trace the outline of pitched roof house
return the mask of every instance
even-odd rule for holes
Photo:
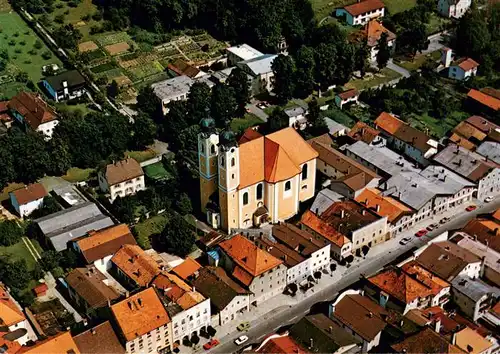
[[[353,33],[349,37],[349,39],[354,42],[360,42],[366,44],[370,51],[370,61],[376,61],[378,51],[379,42],[384,32],[387,36],[387,46],[390,48],[394,46],[396,41],[396,35],[392,32],[383,26],[381,22],[377,19],[373,19],[364,25],[362,29]]]
[[[48,94],[57,102],[64,100],[77,98],[83,96],[85,92],[85,88],[86,82],[84,77],[76,70],[70,70],[59,74],[45,78],[42,83]]]
[[[133,288],[138,287],[146,287],[149,285],[156,275],[160,273],[160,266],[156,261],[137,245],[131,245],[123,245],[114,255],[111,259],[112,269],[115,270],[126,285]]]
[[[134,194],[139,191],[145,189],[144,177],[144,173],[140,164],[134,158],[129,158],[107,165],[104,171],[99,171],[98,176],[100,189],[104,192],[109,192],[111,201],[114,201],[117,197],[121,197]]]
[[[187,280],[191,278],[196,276],[197,273],[202,266],[195,260],[189,257],[187,257],[182,263],[176,266],[172,269],[172,272],[178,275],[178,276],[184,280]]]
[[[390,347],[396,352],[401,353],[405,352],[410,353],[445,353],[464,354],[463,350],[452,344],[446,339],[427,326],[423,330],[405,339],[401,342],[393,345]]]
[[[471,100],[472,100],[485,107],[493,112],[500,110],[500,98],[494,96],[489,94],[489,92],[484,91],[480,91],[473,89],[471,89],[468,93],[467,97]]]
[[[42,207],[44,197],[49,196],[45,188],[42,184],[38,183],[34,183],[21,188],[9,193],[11,203],[14,208],[18,214],[22,217],[29,216],[33,211]]]
[[[363,122],[358,121],[351,129],[347,135],[357,141],[361,140],[367,144],[372,144],[376,145],[383,142],[380,136],[380,131],[374,128]]]
[[[34,346],[23,346],[18,353],[29,354],[59,354],[64,353],[79,354],[81,353],[73,339],[69,331],[67,331],[48,338],[44,340],[35,342]]]
[[[118,337],[109,321],[106,321],[94,327],[73,337],[75,343],[82,354],[125,354],[126,352],[124,348],[121,344]]]
[[[383,17],[385,12],[385,7],[384,3],[380,0],[363,0],[336,10],[336,17],[345,17],[346,22],[350,25],[362,25],[374,18]]]
[[[438,0],[438,12],[443,16],[450,18],[459,18],[463,16],[470,7],[472,2],[471,0]]]

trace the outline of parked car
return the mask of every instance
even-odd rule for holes
[[[450,217],[444,217],[446,218],[442,218],[440,221],[440,224],[444,224],[448,222],[450,219]]]
[[[431,231],[438,227],[438,224],[434,223],[432,224],[430,224],[427,228],[428,231]]]
[[[424,236],[429,232],[425,229],[421,229],[423,230],[419,230],[415,235],[416,237],[420,237]]]
[[[217,339],[213,339],[203,345],[203,348],[206,350],[208,350],[220,344],[220,343]]]
[[[250,327],[250,323],[248,322],[244,322],[240,323],[237,327],[237,330],[240,331],[247,331]]]
[[[405,245],[411,241],[411,237],[404,237],[406,238],[401,239],[399,243],[402,245]]]
[[[245,335],[243,335],[239,337],[234,341],[235,344],[239,346],[248,341],[249,338]]]
[[[475,211],[473,210],[477,209],[477,206],[475,205],[471,205],[467,207],[466,210],[468,212]]]
[[[487,196],[484,201],[487,203],[491,202],[493,200],[493,196]]]

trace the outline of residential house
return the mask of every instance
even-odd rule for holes
[[[7,129],[11,128],[13,122],[13,118],[10,116],[8,106],[9,101],[0,101],[0,124],[1,122],[0,129],[0,135],[3,135],[7,133]]]
[[[435,242],[430,244],[418,253],[417,252],[415,260],[424,268],[446,281],[450,282],[458,276],[466,276],[472,279],[480,277],[481,259],[467,249],[462,248],[456,244],[448,241],[441,242]]]
[[[127,244],[122,246],[113,256],[111,259],[111,271],[116,274],[119,280],[122,281],[124,286],[130,289],[147,287],[149,285],[156,275],[160,273],[160,265],[149,255],[137,245],[131,245]]]
[[[21,218],[28,216],[34,211],[42,207],[44,199],[48,194],[45,188],[42,184],[38,183],[34,183],[21,188],[9,193],[11,203],[14,209]]]
[[[327,188],[324,188],[319,192],[309,210],[318,216],[320,216],[325,211],[335,202],[340,201],[346,199],[346,197]]]
[[[346,104],[352,103],[356,104],[358,103],[359,93],[356,89],[352,89],[341,92],[335,95],[335,104],[341,109]]]
[[[69,331],[65,331],[67,332],[62,332],[54,336],[49,337],[43,340],[35,342],[35,344],[31,346],[22,347],[18,353],[27,354],[57,354],[66,353],[77,354],[81,354]]]
[[[425,166],[429,164],[429,159],[437,153],[438,142],[426,134],[388,113],[384,112],[379,115],[375,121],[375,127],[383,133],[386,137],[388,145],[403,153],[404,155],[420,164]]]
[[[444,295],[449,293],[450,284],[440,279],[434,280],[432,274],[415,265],[411,267],[407,267],[408,272],[400,268],[392,267],[366,279],[365,284],[365,294],[373,299],[383,307],[389,309],[393,309],[404,315],[410,310],[427,308],[432,303],[439,303],[440,298],[436,299],[434,294]],[[446,288],[447,292],[441,291]]]
[[[381,335],[386,326],[385,318],[388,314],[385,309],[367,297],[363,296],[362,292],[351,290],[347,290],[338,297],[330,306],[329,317],[345,330],[356,338],[362,341],[362,348],[361,350],[364,354],[380,344]]]
[[[82,354],[125,354],[126,352],[124,348],[121,344],[118,337],[109,321],[106,321],[85,331],[72,337],[74,341]]]
[[[413,219],[414,210],[393,198],[385,195],[380,190],[373,188],[365,188],[354,200],[362,204],[366,207],[371,209],[381,217],[386,217],[389,225],[389,230],[391,237],[395,237],[398,233],[408,229]]]
[[[448,353],[459,354],[465,354],[462,350],[445,338],[428,327],[424,327],[424,329],[417,333],[406,338],[401,342],[391,345],[392,351],[399,353],[436,353],[444,354]]]
[[[227,64],[230,68],[240,62],[250,60],[257,58],[262,57],[264,54],[250,46],[246,44],[243,44],[227,48],[226,47],[227,57]]]
[[[297,214],[299,210],[299,203],[314,197],[317,152],[309,146],[293,128],[286,128],[265,136],[255,131],[246,131],[238,144],[231,132],[225,132],[219,135],[213,128],[213,120],[202,122],[205,126],[198,137],[198,147],[201,197],[201,206],[209,221],[225,230],[247,228],[271,222],[283,221]]]
[[[8,103],[8,107],[13,117],[26,127],[28,127],[43,134],[48,141],[51,138],[55,127],[59,121],[55,111],[37,94],[22,91],[11,99]]]
[[[496,140],[495,134],[500,131],[500,127],[480,116],[475,115],[470,117],[464,121],[460,122],[452,131],[450,139],[452,142],[463,147],[468,150],[473,151],[485,140]]]
[[[192,282],[193,286],[202,294],[210,300],[212,317],[211,322],[217,325],[222,326],[229,322],[234,320],[250,309],[250,291],[246,290],[227,275],[223,268],[207,266],[200,269],[198,276]]]
[[[351,128],[347,136],[351,137],[354,141],[362,141],[369,145],[385,146],[386,140],[380,135],[380,131],[376,129],[371,127],[367,124],[363,122],[359,121]]]
[[[496,142],[485,141],[476,149],[476,153],[477,153],[494,162],[499,165],[500,165],[500,143]]]
[[[477,185],[477,191],[476,198],[483,201],[487,196],[494,195],[500,192],[500,166],[494,162],[489,160],[489,158],[470,151],[458,145],[451,144],[441,151],[434,157],[434,161],[444,166]]]
[[[15,354],[19,353],[22,347],[19,343],[15,341],[11,338],[12,334],[13,333],[5,332],[0,332],[0,347],[7,353],[11,354]]]
[[[272,91],[272,78],[274,77],[274,73],[272,69],[272,63],[277,56],[278,55],[272,54],[266,54],[261,56],[239,62],[236,65],[244,71],[251,77],[250,84],[251,92],[253,96],[263,93]]]
[[[151,87],[156,96],[160,102],[163,114],[165,115],[169,112],[168,105],[171,101],[179,101],[186,100],[191,87],[196,81],[185,75],[179,76],[162,81],[152,84]]]
[[[477,72],[479,65],[476,61],[470,58],[461,58],[454,61],[449,66],[445,67],[448,69],[447,74],[448,78],[459,80],[466,80],[472,77],[477,75]],[[452,51],[450,50],[448,53]]]
[[[204,72],[195,66],[188,63],[182,59],[177,59],[172,63],[168,64],[167,68],[170,73],[177,76],[181,76],[184,75],[192,79],[196,79],[208,75],[208,74]]]
[[[451,281],[452,285],[452,297],[455,303],[461,310],[465,314],[475,322],[491,309],[500,299],[500,289],[489,285],[478,279],[472,279],[464,275],[460,275]]]
[[[323,314],[321,313],[306,316],[301,319],[289,329],[289,336],[302,347],[307,349],[314,353],[360,353],[362,341],[351,334],[334,321]],[[286,353],[292,353],[291,351]]]
[[[137,192],[145,189],[144,173],[140,164],[134,158],[129,158],[107,165],[104,171],[99,171],[98,175],[99,185],[100,189],[104,192],[108,192],[110,195],[110,201],[113,202],[118,197],[122,197],[136,194]]]
[[[451,284],[437,276],[431,272],[427,270],[416,261],[411,261],[402,265],[401,267],[404,272],[426,286],[431,289],[431,296],[429,305],[432,307],[442,307],[447,304],[450,298]]]
[[[353,26],[358,25],[362,25],[375,18],[382,17],[385,15],[385,7],[384,3],[380,0],[363,0],[355,3],[351,5],[345,6],[336,10],[336,17],[342,17],[349,25]]]
[[[110,267],[108,263],[113,255],[120,249],[122,245],[136,245],[136,241],[129,228],[125,223],[108,227],[97,231],[93,230],[89,231],[86,235],[72,242],[73,249],[80,254],[86,264],[93,264],[100,270],[104,270]]]
[[[262,342],[260,346],[253,351],[254,353],[285,354],[293,353],[300,354],[309,354],[310,352],[308,351],[287,334],[281,335],[270,335]]]
[[[89,266],[84,268],[74,268],[65,278],[65,284],[67,284],[69,296],[77,306],[81,310],[89,317],[105,317],[107,309],[111,302],[119,298],[120,294],[116,289],[108,285],[108,278],[94,266]]]
[[[443,16],[449,18],[459,18],[463,16],[468,10],[471,6],[472,0],[438,0],[438,12]]]
[[[480,91],[473,89],[469,91],[467,96],[470,103],[472,107],[478,111],[483,112],[489,115],[493,116],[496,112],[500,110],[500,95],[498,90],[487,88],[485,88]]]
[[[314,238],[312,234],[298,228],[291,224],[285,223],[273,226],[272,233],[272,239],[265,236],[253,239],[257,246],[268,251],[272,255],[282,260],[287,269],[286,284],[299,283],[311,276],[316,272],[327,268],[330,263],[330,244],[322,242]]]
[[[340,123],[339,123],[332,119],[324,116],[324,120],[327,126],[329,134],[334,137],[337,137],[344,136],[348,133],[350,129],[344,125]]]
[[[128,354],[139,353],[157,353],[164,350],[168,351],[173,349],[172,332],[172,324],[170,318],[154,288],[147,288],[111,306],[111,310],[119,330],[121,341],[125,348]]]
[[[476,331],[468,327],[466,327],[461,330],[455,334],[455,345],[463,351],[467,353],[482,354],[490,354],[494,351],[495,347],[494,343],[489,340],[481,335]]]
[[[307,121],[307,109],[303,107],[297,105],[286,109],[284,111],[288,118],[288,126],[291,127],[298,128],[302,130],[306,127]]]
[[[224,269],[247,290],[251,291],[250,300],[251,304],[257,306],[262,302],[276,295],[281,294],[286,285],[286,268],[283,261],[273,256],[265,250],[259,248],[249,240],[243,236],[238,234],[227,240],[220,243],[218,247],[220,251],[221,258],[220,262]]]
[[[187,257],[182,263],[172,268],[172,272],[176,274],[178,276],[185,281],[191,280],[197,276],[198,272],[202,266],[195,260],[189,257]]]
[[[86,92],[85,86],[86,84],[84,77],[76,70],[70,70],[57,75],[48,77],[42,80],[42,85],[53,100],[57,102],[82,97]]]
[[[386,37],[387,45],[390,50],[394,50],[396,42],[396,35],[383,26],[381,22],[377,19],[373,19],[364,25],[362,29],[351,34],[348,38],[353,42],[366,44],[370,51],[370,56],[369,58],[371,62],[376,62],[377,56],[379,49],[379,42],[384,32],[388,36]]]
[[[9,293],[4,287],[2,283],[0,283],[0,324],[1,332],[6,332],[9,336],[9,341],[14,342],[20,345],[25,345],[31,341],[36,341],[37,337],[30,323],[24,314],[19,304],[11,297]]]
[[[172,339],[174,347],[180,345],[180,343],[191,339],[200,335],[207,335],[207,331],[211,324],[211,313],[210,300],[197,291],[195,287],[192,288],[179,277],[173,274],[162,272],[156,276],[152,283],[152,285],[157,291],[171,320],[172,326]]]
[[[301,217],[301,228],[313,235],[316,240],[323,242],[324,245],[330,245],[330,252],[331,258],[341,261],[352,254],[353,245],[350,239],[323,220],[314,212],[307,210]]]
[[[94,203],[90,202],[85,202],[35,220],[34,221],[45,240],[47,244],[54,248],[57,252],[67,249],[67,244],[72,240],[85,235],[89,231],[102,229],[114,225],[113,221],[107,216],[102,213]]]

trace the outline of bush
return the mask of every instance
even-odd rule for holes
[[[103,17],[102,14],[103,13],[97,12],[92,15],[92,19],[96,21],[101,21]]]
[[[52,52],[51,52],[48,50],[44,52],[43,51],[42,55],[41,55],[44,60],[49,60],[52,56]]]
[[[56,23],[63,24],[64,22],[64,15],[62,14],[58,14],[60,15],[55,16],[54,20]]]
[[[19,242],[24,234],[24,230],[16,221],[12,220],[8,220],[6,221],[0,222],[0,246],[10,246]]]

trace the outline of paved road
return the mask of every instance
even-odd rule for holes
[[[255,115],[261,119],[265,122],[267,122],[268,116],[268,114],[266,113],[261,109],[256,106],[257,103],[251,103],[246,106],[246,107],[249,111],[251,113]]]
[[[398,245],[391,250],[388,249],[384,256],[377,257],[349,268],[339,281],[309,296],[295,306],[282,306],[265,315],[257,322],[252,323],[252,327],[246,334],[249,338],[248,343],[257,343],[262,340],[265,336],[272,333],[277,329],[285,325],[297,322],[302,317],[309,312],[310,307],[317,302],[330,301],[336,297],[338,292],[352,284],[358,280],[361,274],[370,274],[379,270],[405,252],[414,247],[420,247],[433,238],[441,234],[445,231],[457,229],[463,226],[471,219],[480,214],[488,213],[493,211],[500,207],[500,198],[496,198],[492,203],[481,205],[473,212],[468,213],[463,211],[446,224],[441,226],[420,239],[413,237],[411,242],[404,246]],[[240,334],[236,332],[221,339],[224,342],[209,352],[211,353],[233,353],[239,349],[233,342]],[[408,232],[398,235],[398,239],[409,236],[413,236],[415,229]],[[341,267],[337,271],[345,268]]]
[[[402,67],[395,64],[391,58],[387,64],[387,68],[388,68],[397,72],[402,75],[402,76],[407,78],[411,76],[410,72],[406,69]]]

